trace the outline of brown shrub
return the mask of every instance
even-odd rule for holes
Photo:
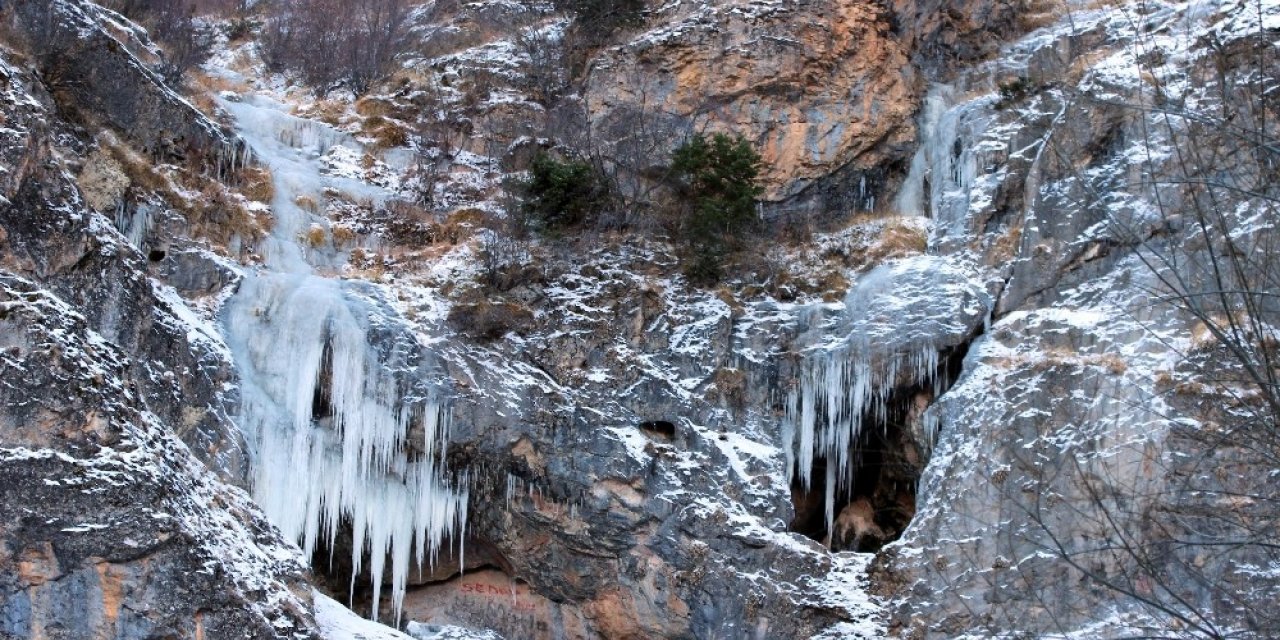
[[[526,307],[506,301],[496,302],[484,298],[477,302],[456,304],[449,312],[447,320],[454,329],[463,334],[480,340],[495,340],[511,332],[521,334],[531,327],[534,319],[531,311]]]
[[[319,209],[317,201],[312,197],[305,195],[300,195],[295,198],[295,204],[301,208],[313,214],[318,213]]]
[[[341,248],[346,246],[355,240],[357,234],[354,230],[347,226],[343,225],[335,225],[331,232],[333,242],[336,248]]]
[[[385,117],[391,114],[395,109],[393,104],[386,100],[381,98],[366,96],[356,101],[355,105],[355,109],[358,114],[366,118],[381,117]]]
[[[274,196],[274,184],[270,170],[265,167],[252,166],[241,169],[238,173],[239,192],[250,200],[270,205]]]
[[[402,126],[394,122],[388,121],[385,124],[373,130],[370,134],[374,140],[374,145],[376,149],[382,150],[407,146],[409,138],[407,130]]]
[[[327,239],[327,235],[325,229],[321,226],[317,224],[312,224],[304,233],[302,238],[311,248],[318,248],[323,246]]]

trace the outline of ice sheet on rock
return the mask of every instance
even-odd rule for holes
[[[295,273],[311,272],[313,266],[333,266],[339,257],[336,251],[325,252],[322,247],[306,246],[300,240],[314,224],[327,229],[329,222],[308,209],[323,210],[327,190],[337,190],[354,199],[381,202],[390,194],[384,189],[351,177],[326,174],[326,158],[336,148],[362,155],[364,148],[349,135],[324,123],[291,115],[287,105],[262,95],[250,94],[234,100],[219,98],[219,105],[235,117],[237,129],[248,144],[255,160],[271,170],[274,189],[271,204],[274,222],[270,236],[264,240],[262,251],[267,265],[273,270]]]
[[[967,234],[967,213],[973,206],[974,188],[980,177],[979,170],[984,149],[975,143],[994,121],[995,112],[991,107],[997,100],[996,94],[987,94],[961,101],[957,88],[947,85],[934,85],[927,94],[920,124],[921,140],[895,204],[900,213],[911,216],[925,215],[933,220],[933,244],[946,239],[964,239]]]
[[[815,459],[827,459],[825,484],[826,518],[829,527],[834,520],[834,498],[839,487],[850,487],[856,470],[854,447],[866,419],[884,420],[890,393],[903,386],[936,384],[940,351],[963,343],[987,317],[994,300],[979,279],[979,272],[957,260],[934,256],[917,256],[879,266],[858,280],[832,318],[826,305],[812,307],[802,314],[803,333],[798,344],[805,345],[799,380],[789,396],[783,427],[783,441],[788,444],[788,474],[798,473],[804,487],[811,486]]]

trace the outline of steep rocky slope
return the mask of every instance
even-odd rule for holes
[[[1180,212],[1197,210],[1179,185],[1214,174],[1259,181],[1212,204],[1241,246],[1266,248],[1275,229],[1269,148],[1204,156],[1190,169],[1180,149],[1233,149],[1232,129],[1194,126],[1256,94],[1262,134],[1273,129],[1278,8],[1273,2],[1082,7],[930,2],[668,3],[594,56],[577,99],[550,108],[531,95],[529,52],[516,33],[558,33],[566,25],[540,5],[429,3],[414,15],[417,46],[392,80],[361,100],[314,94],[265,69],[254,40],[220,41],[190,91],[205,115],[148,69],[160,52],[137,25],[87,2],[29,0],[6,5],[0,217],[0,522],[0,637],[405,637],[354,615],[329,596],[418,638],[829,638],[1252,633],[1264,638],[1275,593],[1274,465],[1255,448],[1207,444],[1250,418],[1254,398],[1222,387],[1233,364],[1196,318],[1168,301],[1158,256],[1176,256],[1190,279],[1216,242]],[[760,265],[710,292],[681,276],[677,250],[659,238],[601,233],[529,240],[506,238],[500,184],[541,147],[572,143],[585,129],[617,153],[665,154],[683,132],[701,128],[745,133],[765,154],[771,231],[817,218],[826,230],[761,250]],[[1260,543],[1207,554],[1204,545],[1235,535],[1242,520],[1262,531]],[[1252,496],[1221,514],[1211,496]],[[1115,554],[1116,536],[1155,554]],[[426,185],[421,156],[438,171]]]

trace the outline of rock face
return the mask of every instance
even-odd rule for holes
[[[92,4],[57,0],[20,0],[6,8],[10,25],[30,50],[48,90],[59,95],[60,106],[85,124],[109,127],[133,143],[139,150],[160,161],[185,161],[219,172],[229,172],[244,162],[244,143],[231,137],[170,88],[139,60],[135,53],[155,52],[155,45],[144,39],[146,34],[121,17]]]
[[[766,430],[773,410],[769,396],[750,391],[777,372],[775,363],[750,361],[756,349],[770,350],[762,323],[788,331],[784,318],[795,312],[768,305],[736,315],[728,305],[668,279],[636,275],[648,261],[669,259],[639,247],[602,255],[513,294],[532,299],[533,324],[486,345],[453,338],[436,345],[461,388],[454,409],[451,467],[470,469],[472,487],[467,564],[488,569],[440,583],[437,575],[406,595],[406,611],[430,612],[447,621],[490,627],[508,637],[564,638],[733,637],[809,637],[842,617],[866,615],[832,593],[840,563],[814,542],[786,530],[791,508],[780,455]],[[500,583],[505,597],[490,597]],[[513,589],[521,595],[508,604]]]
[[[1275,621],[1257,608],[1275,593],[1273,582],[1243,584],[1241,573],[1277,562],[1267,544],[1246,542],[1259,515],[1252,499],[1238,504],[1222,497],[1245,484],[1271,497],[1265,437],[1240,430],[1243,423],[1258,424],[1251,400],[1226,401],[1233,408],[1221,413],[1201,393],[1235,396],[1230,383],[1200,387],[1206,376],[1232,380],[1238,367],[1216,341],[1195,341],[1204,324],[1185,303],[1213,282],[1205,269],[1227,238],[1184,223],[1194,210],[1245,246],[1269,243],[1273,229],[1248,222],[1276,211],[1253,191],[1220,192],[1209,209],[1181,186],[1217,171],[1254,181],[1253,160],[1230,152],[1229,132],[1164,112],[1161,105],[1215,104],[1215,108],[1240,109],[1239,97],[1202,78],[1210,66],[1230,79],[1259,69],[1223,51],[1250,51],[1266,60],[1273,56],[1275,8],[1262,15],[1266,29],[1226,5],[1192,16],[1184,5],[1153,7],[1146,29],[1166,34],[1145,46],[1177,64],[1144,66],[1125,53],[1135,37],[1130,25],[1103,11],[1011,44],[998,61],[957,82],[957,100],[937,120],[930,175],[936,246],[976,252],[1008,278],[990,329],[970,347],[959,382],[928,410],[942,436],[921,482],[918,513],[905,533],[881,558],[883,589],[896,594],[896,632],[908,637],[951,637],[964,633],[1083,633],[1105,637],[1137,633],[1207,634],[1233,625],[1261,638],[1273,633]],[[1242,272],[1241,288],[1271,268],[1266,257]],[[1202,161],[1192,167],[1175,159],[1190,148]],[[1196,46],[1207,39],[1223,43],[1218,53]],[[985,85],[991,76],[1001,79],[1002,89]],[[1231,467],[1232,481],[1213,468]]]
[[[674,142],[696,130],[727,131],[744,135],[760,149],[766,169],[767,199],[799,212],[840,213],[875,209],[875,195],[883,186],[887,166],[903,159],[914,133],[913,112],[919,81],[907,59],[909,52],[892,33],[890,14],[878,6],[860,2],[819,0],[794,3],[737,2],[672,5],[651,21],[658,26],[596,59],[587,84],[586,99],[598,127],[609,140],[630,135],[646,121]]]
[[[44,84],[5,56],[0,59],[0,116],[6,124],[0,139],[4,179],[0,196],[0,388],[0,584],[0,637],[9,638],[348,638],[330,631],[352,627],[349,611],[326,609],[318,625],[304,557],[265,518],[243,490],[225,481],[241,482],[247,460],[239,432],[230,419],[232,366],[218,333],[169,288],[147,276],[147,262],[107,219],[84,205],[65,156],[83,142],[56,111]],[[405,638],[384,627],[385,635],[365,637]]]
[[[19,638],[147,638],[165,635],[184,637],[316,637],[308,613],[310,590],[296,552],[279,537],[242,492],[215,480],[157,416],[148,411],[139,389],[129,381],[128,361],[122,350],[89,328],[89,322],[52,293],[7,273],[0,276],[4,360],[0,368],[6,382],[0,396],[0,487],[0,560],[4,597],[0,599],[0,636]]]
[[[219,391],[227,372],[215,339],[183,319],[195,317],[178,298],[145,278],[144,262],[104,218],[85,209],[50,143],[56,118],[39,82],[3,60],[6,182],[0,212],[0,394],[0,569],[0,637],[26,638],[271,637],[315,637],[303,564],[241,491],[219,481],[203,463],[233,476],[241,463],[237,433],[226,418]]]

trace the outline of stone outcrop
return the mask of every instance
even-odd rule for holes
[[[786,211],[839,215],[876,208],[875,196],[885,192],[891,166],[904,160],[914,135],[914,111],[921,80],[908,60],[910,52],[892,32],[890,13],[877,5],[843,0],[817,0],[793,3],[733,2],[686,5],[682,3],[650,20],[655,27],[604,53],[593,62],[584,94],[596,126],[607,140],[618,140],[644,127],[662,132],[671,145],[694,131],[725,131],[743,135],[760,149],[765,164],[766,199]],[[650,150],[662,156],[668,147]]]
[[[61,110],[87,125],[109,128],[157,161],[183,161],[221,176],[244,162],[244,144],[206,117],[168,86],[136,55],[156,51],[150,41],[138,42],[136,38],[142,37],[127,20],[96,5],[64,0],[15,0],[0,14],[37,63],[42,82],[57,98]]]

